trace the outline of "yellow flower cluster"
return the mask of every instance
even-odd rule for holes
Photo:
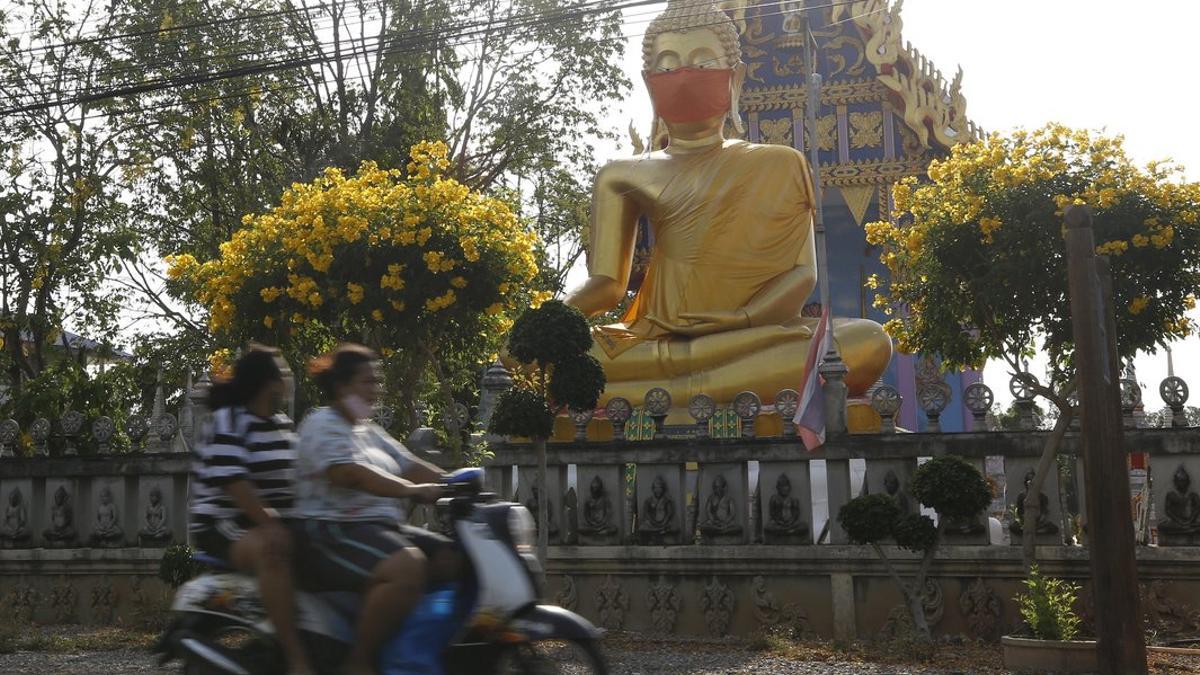
[[[1137,315],[1143,312],[1149,304],[1149,299],[1144,296],[1138,296],[1131,301],[1128,306],[1128,311],[1133,315]]]
[[[1097,255],[1106,255],[1119,256],[1129,249],[1129,243],[1121,240],[1113,240],[1105,243],[1096,247],[1096,251]]]
[[[426,300],[425,307],[432,312],[438,312],[451,306],[456,302],[457,298],[454,290],[450,289],[440,296]]]
[[[184,285],[209,312],[210,329],[220,333],[238,325],[277,326],[281,318],[291,316],[292,322],[339,322],[345,314],[382,323],[407,311],[410,319],[422,311],[442,313],[469,297],[470,310],[482,313],[497,304],[503,309],[486,315],[499,317],[491,326],[498,331],[507,313],[516,313],[528,302],[529,294],[492,291],[496,297],[485,297],[496,286],[525,289],[537,278],[537,238],[504,201],[474,191],[443,174],[450,166],[446,144],[434,141],[414,145],[406,171],[386,170],[368,161],[351,175],[331,167],[310,183],[291,185],[273,210],[243,217],[243,228],[220,246],[220,257],[201,263],[188,254],[167,258],[169,279]],[[268,320],[253,308],[262,304],[284,303]]]

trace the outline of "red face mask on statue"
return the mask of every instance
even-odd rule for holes
[[[706,69],[687,67],[665,72],[648,74],[644,76],[656,114],[668,123],[684,124],[701,122],[728,113],[731,108],[731,95],[732,69]]]

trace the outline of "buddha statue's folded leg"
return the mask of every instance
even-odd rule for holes
[[[637,405],[650,388],[663,387],[670,391],[677,407],[683,407],[694,394],[705,393],[720,402],[728,402],[742,391],[753,391],[764,401],[772,401],[778,390],[803,387],[804,368],[817,319],[799,318],[787,325],[757,328],[702,337],[691,340],[677,339],[641,343],[612,360],[601,359],[609,376],[609,383],[603,398],[624,397]],[[849,370],[846,380],[851,396],[860,395],[876,382],[887,367],[892,352],[890,339],[877,323],[865,320],[834,320],[834,339]]]

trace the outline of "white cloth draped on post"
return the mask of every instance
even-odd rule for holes
[[[825,421],[824,398],[821,387],[822,382],[818,370],[819,361],[829,349],[831,336],[829,332],[830,316],[827,306],[823,312],[821,320],[815,332],[806,361],[803,380],[800,405],[793,420],[797,428],[797,432],[806,447],[811,453],[825,443]]]

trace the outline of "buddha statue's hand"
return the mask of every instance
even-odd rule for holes
[[[750,328],[750,320],[748,315],[743,309],[732,311],[723,311],[700,313],[680,313],[679,318],[693,323],[683,324],[674,324],[652,316],[644,317],[651,323],[668,332],[689,337],[696,337],[734,330]]]

